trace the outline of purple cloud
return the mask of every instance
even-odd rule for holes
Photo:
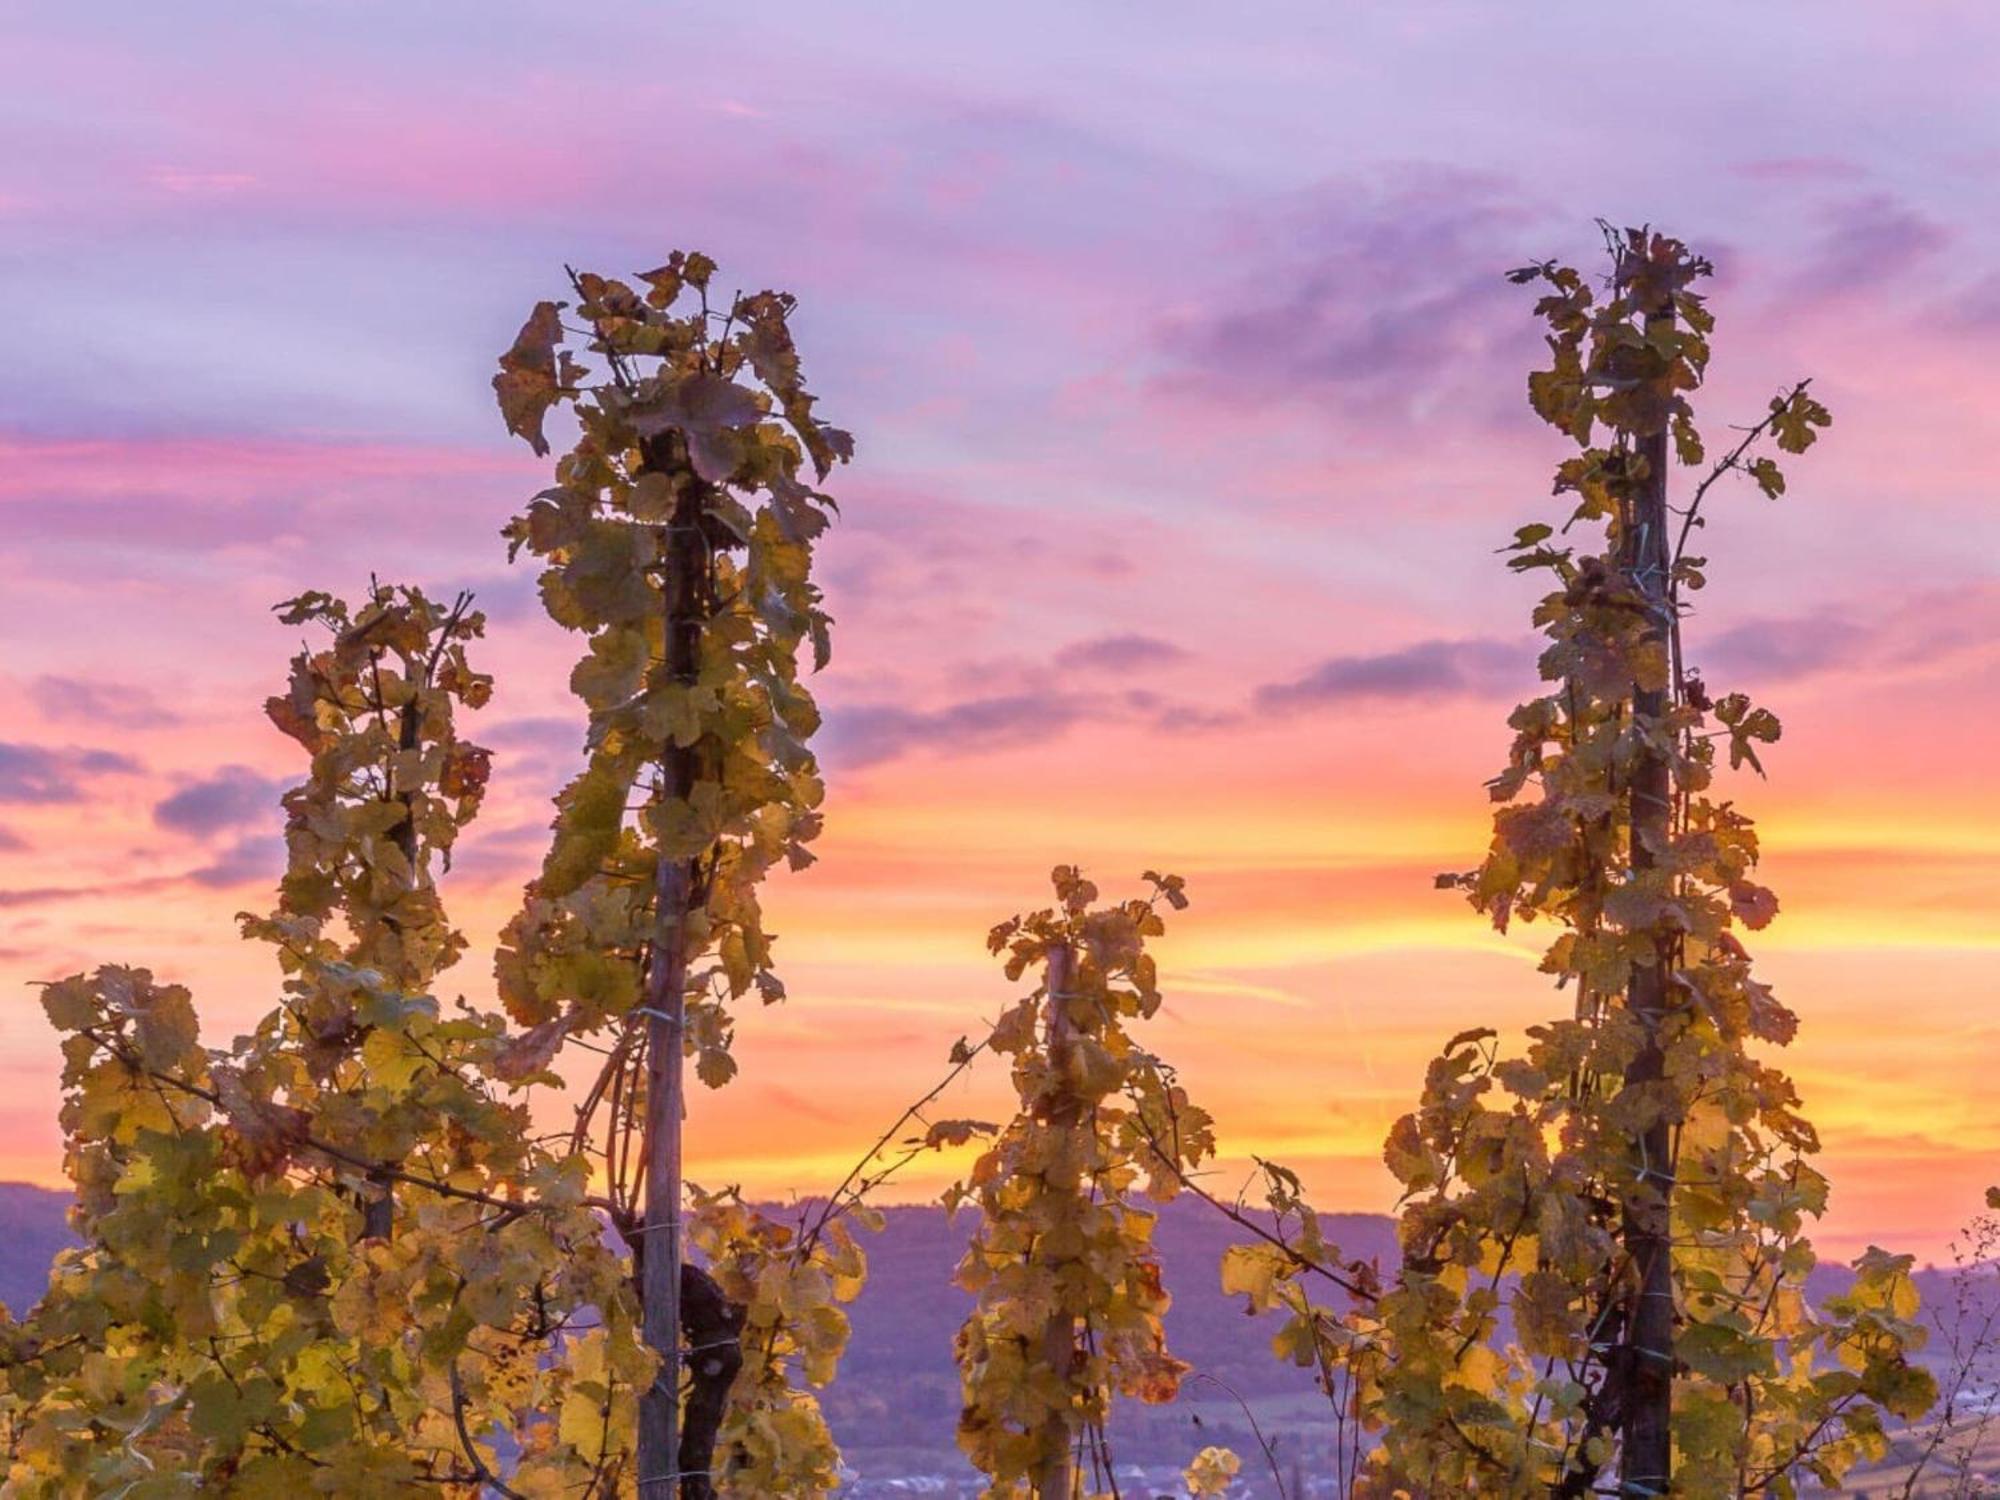
[[[209,864],[189,872],[187,879],[197,885],[213,889],[229,888],[275,880],[285,867],[286,847],[283,838],[275,836],[258,836],[238,840]]]
[[[1483,639],[1430,640],[1385,653],[1338,656],[1324,660],[1302,676],[1291,681],[1262,685],[1253,695],[1254,706],[1268,712],[1290,712],[1363,701],[1427,702],[1498,692],[1535,681],[1529,654],[1519,644]]]
[[[474,886],[521,883],[533,875],[551,840],[551,826],[547,818],[486,828],[475,827],[458,847],[450,865],[453,877]]]
[[[1371,185],[1345,181],[1323,184],[1266,236],[1288,245],[1288,254],[1252,258],[1248,273],[1201,308],[1166,319],[1156,338],[1170,365],[1163,386],[1238,404],[1373,397],[1391,406],[1418,407],[1452,389],[1491,386],[1496,369],[1519,370],[1534,356],[1536,335],[1522,298],[1500,275],[1507,265],[1547,251],[1530,237],[1544,218],[1512,186],[1493,176],[1438,167],[1417,167]]]
[[[1702,660],[1714,663],[1724,677],[1747,677],[1760,682],[1787,681],[1837,667],[1851,667],[1875,642],[1870,632],[1850,621],[1827,614],[1787,618],[1753,620],[1727,629],[1699,647]]]
[[[1990,337],[1994,329],[2000,326],[2000,273],[1990,273],[1977,280],[1962,293],[1952,299],[1949,312],[1949,325],[1972,332],[1981,337]]]
[[[1744,163],[1734,168],[1736,174],[1756,181],[1801,182],[1851,181],[1864,175],[1862,167],[1850,160],[1832,156],[1797,156],[1761,159]]]
[[[1860,600],[1845,611],[1822,610],[1798,615],[1746,619],[1696,647],[1699,661],[1715,664],[1720,681],[1741,678],[1757,684],[1791,681],[1822,673],[1898,673],[1960,669],[1973,660],[1994,655],[2000,638],[2000,585],[1981,582],[1889,600]]]
[[[500,749],[514,749],[553,754],[576,755],[581,753],[585,737],[585,725],[580,714],[575,717],[555,716],[524,716],[482,725],[477,734],[481,743]]]
[[[1102,636],[1074,643],[1057,653],[1054,664],[1061,669],[1116,672],[1142,670],[1174,664],[1186,660],[1189,654],[1185,649],[1167,640],[1143,634],[1129,633]]]
[[[15,742],[0,742],[0,802],[16,803],[67,804],[82,800],[88,782],[101,775],[137,773],[141,768],[136,761],[122,754],[99,749],[75,747],[58,748]]]
[[[69,676],[41,675],[29,685],[29,697],[41,714],[52,721],[109,725],[124,728],[151,728],[180,723],[181,716],[167,708],[152,691],[139,684],[92,681]]]
[[[1887,193],[1876,193],[1844,200],[1825,211],[1826,228],[1798,284],[1812,294],[1834,294],[1874,288],[1899,277],[1949,247],[1954,236],[1946,226]]]
[[[1240,726],[1249,713],[1290,713],[1350,702],[1421,702],[1507,692],[1536,682],[1531,651],[1516,643],[1473,639],[1425,641],[1390,652],[1328,658],[1295,680],[1260,685],[1241,708],[1200,707],[1139,687],[1115,695],[1029,691],[969,698],[926,710],[885,703],[835,706],[828,712],[824,743],[830,761],[853,768],[878,765],[918,751],[953,756],[1013,748],[1061,736],[1083,724],[1136,723],[1163,734],[1203,734]]]
[[[82,885],[0,888],[0,909],[18,909],[155,892],[171,888],[179,877],[159,876],[130,881]]]
[[[923,748],[946,754],[966,754],[1013,747],[1065,732],[1087,716],[1081,704],[1062,695],[1039,692],[976,698],[925,712],[887,704],[858,705],[829,713],[824,739],[831,757],[854,767],[875,765]]]
[[[1002,750],[1060,737],[1085,724],[1139,724],[1164,734],[1204,733],[1241,724],[1241,711],[1197,707],[1150,690],[1135,689],[1113,695],[1038,691],[991,695],[954,702],[931,710],[913,710],[890,704],[865,704],[834,708],[828,715],[823,744],[828,760],[852,768],[876,765],[920,751],[952,756]]]
[[[22,908],[80,899],[105,893],[97,888],[41,886],[34,887],[0,888],[0,909]]]
[[[273,821],[277,800],[288,783],[263,776],[245,766],[225,766],[207,778],[189,784],[158,803],[153,810],[154,821],[159,827],[198,837],[208,837],[228,830]]]

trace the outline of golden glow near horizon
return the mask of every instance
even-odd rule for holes
[[[1049,851],[1084,862],[1112,892],[1142,863],[1164,863],[1188,875],[1194,903],[1159,945],[1167,1003],[1152,1037],[1219,1121],[1226,1153],[1215,1182],[1235,1192],[1254,1153],[1299,1167],[1329,1210],[1384,1210],[1390,1203],[1378,1146],[1390,1122],[1413,1100],[1424,1062],[1443,1037],[1468,1024],[1498,1024],[1508,1036],[1564,1004],[1534,965],[1549,931],[1525,925],[1502,937],[1429,878],[1475,851],[1481,834],[1478,794],[1346,805],[1321,786],[1268,789],[1237,808],[1192,805],[1171,786],[1147,788],[1150,817],[1106,817],[1041,796],[1037,820],[1008,814],[1034,759],[1016,755],[871,772],[847,800],[837,794],[818,866],[775,883],[769,907],[792,1000],[742,1016],[740,1081],[696,1100],[690,1131],[691,1176],[779,1198],[827,1191],[904,1105],[940,1077],[951,1041],[978,1028],[1013,992],[982,952],[988,924],[1043,897]],[[1825,1139],[1837,1206],[1821,1237],[1830,1254],[1886,1238],[1933,1256],[1977,1203],[2000,1146],[2000,1112],[1977,1085],[1978,1059],[1992,1050],[1993,874],[1979,835],[1935,814],[1886,855],[1873,837],[1890,817],[1792,807],[1763,823],[1784,915],[1756,944],[1768,975],[1805,1021],[1788,1060]],[[43,975],[91,957],[139,960],[194,984],[213,1039],[248,1024],[271,997],[274,977],[262,954],[231,941],[230,913],[260,897],[255,884],[217,889],[171,879],[135,892],[111,890],[51,905],[26,928]],[[0,1174],[58,1183],[51,1036],[26,1001],[0,1014],[10,1092],[0,1111]],[[448,982],[485,997],[484,955],[534,857],[529,843],[511,868],[447,884],[474,951]],[[977,1117],[1003,1108],[1003,1079],[983,1076],[957,1088],[938,1110]],[[958,1165],[950,1157],[913,1163],[887,1196],[906,1201],[938,1190]],[[973,794],[1006,775],[1006,801]],[[1142,862],[1145,841],[1182,857]],[[1457,834],[1461,859],[1434,853]]]

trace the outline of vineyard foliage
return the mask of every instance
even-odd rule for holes
[[[1517,1048],[1476,1024],[1446,1043],[1383,1152],[1399,1189],[1399,1265],[1344,1258],[1289,1169],[1263,1162],[1263,1211],[1212,1194],[1215,1124],[1141,1037],[1164,1003],[1150,943],[1188,899],[1178,877],[1147,873],[1147,895],[1111,904],[1071,865],[1054,870],[1055,903],[992,929],[1009,980],[1034,982],[834,1190],[787,1218],[681,1177],[682,1062],[710,1089],[729,1084],[745,1008],[784,999],[758,893],[771,871],[811,864],[823,797],[807,673],[827,662],[830,626],[812,564],[836,506],[822,488],[853,444],[815,414],[780,293],[715,298],[712,261],[682,253],[630,283],[572,272],[572,300],[536,304],[493,381],[505,424],[547,458],[553,419],[568,440],[552,479],[504,529],[509,555],[533,558],[548,618],[585,641],[571,678],[584,768],[557,795],[551,845],[493,957],[499,1011],[438,995],[465,950],[437,887],[485,794],[492,759],[458,724],[494,692],[473,659],[486,622],[471,602],[375,582],[357,604],[310,592],[279,607],[308,636],[267,715],[310,761],[283,801],[287,862],[274,909],[240,923],[277,965],[280,998],[245,1036],[205,1046],[189,991],[140,968],[105,966],[43,988],[63,1057],[62,1124],[81,1246],[56,1262],[44,1302],[0,1331],[0,1408],[10,1496],[417,1495],[518,1500],[826,1496],[841,1486],[841,1457],[815,1392],[835,1379],[866,1270],[867,1195],[923,1151],[974,1148],[946,1206],[967,1209],[958,1443],[997,1500],[1115,1496],[1114,1401],[1171,1401],[1192,1371],[1166,1344],[1156,1207],[1188,1194],[1243,1228],[1219,1273],[1329,1400],[1338,1490],[1352,1496],[1796,1495],[1809,1480],[1835,1486],[1933,1403],[1908,1257],[1869,1249],[1845,1293],[1815,1306],[1804,1293],[1829,1189],[1796,1088],[1771,1059],[1799,1024],[1757,973],[1746,941],[1776,917],[1753,822],[1720,783],[1762,765],[1780,722],[1741,693],[1713,691],[1685,655],[1681,627],[1710,564],[1692,551],[1717,484],[1740,475],[1771,499],[1831,417],[1802,382],[1712,455],[1691,406],[1709,365],[1708,263],[1665,235],[1607,231],[1613,268],[1601,284],[1552,261],[1526,267],[1549,357],[1527,382],[1532,410],[1574,446],[1554,475],[1566,514],[1521,526],[1503,550],[1509,571],[1540,582],[1541,692],[1512,711],[1487,852],[1475,869],[1439,877],[1495,926],[1551,928],[1540,966],[1567,1000]],[[1004,1124],[927,1117],[924,1109],[988,1054],[1007,1066],[1016,1108]],[[1189,1495],[1227,1495],[1245,1479],[1238,1454],[1202,1446],[1184,1473]]]
[[[1853,1290],[1817,1308],[1803,1291],[1815,1257],[1805,1230],[1828,1204],[1828,1181],[1811,1163],[1819,1144],[1792,1084],[1763,1054],[1793,1040],[1798,1019],[1756,975],[1741,934],[1770,924],[1778,898],[1754,879],[1759,844],[1750,816],[1714,793],[1719,761],[1760,771],[1759,748],[1779,739],[1779,720],[1738,693],[1714,695],[1681,653],[1684,599],[1705,585],[1706,558],[1688,552],[1713,483],[1740,471],[1773,499],[1786,487],[1777,460],[1753,451],[1766,438],[1784,455],[1804,452],[1830,418],[1803,383],[1784,392],[1731,450],[1711,460],[1689,405],[1707,367],[1712,318],[1697,287],[1709,266],[1671,238],[1634,230],[1615,237],[1607,287],[1552,262],[1523,268],[1512,279],[1539,286],[1550,363],[1528,381],[1534,411],[1577,445],[1553,485],[1573,506],[1560,525],[1526,524],[1505,549],[1511,570],[1550,581],[1534,612],[1546,690],[1511,713],[1512,750],[1488,788],[1496,807],[1490,851],[1476,870],[1440,877],[1506,933],[1515,922],[1554,926],[1540,965],[1573,1002],[1512,1053],[1487,1026],[1461,1032],[1430,1065],[1420,1105],[1391,1130],[1384,1159],[1402,1188],[1400,1269],[1378,1290],[1311,1234],[1246,1247],[1225,1273],[1252,1304],[1291,1312],[1278,1352],[1311,1365],[1380,1442],[1356,1471],[1359,1494],[1588,1495],[1622,1469],[1625,1493],[1656,1493],[1666,1475],[1635,1479],[1624,1461],[1649,1394],[1670,1393],[1674,1494],[1791,1496],[1805,1474],[1829,1483],[1886,1449],[1885,1421],[1922,1416],[1934,1398],[1933,1378],[1908,1357],[1922,1343],[1909,1257],[1872,1249],[1856,1262]],[[1648,484],[1664,487],[1671,458],[1699,475],[1671,539],[1638,518]],[[1665,1304],[1668,1347],[1651,1349],[1636,1334],[1649,1298]],[[1316,1224],[1283,1181],[1272,1204],[1282,1222]]]
[[[1162,1319],[1170,1302],[1151,1243],[1157,1215],[1143,1204],[1173,1201],[1190,1172],[1215,1153],[1211,1123],[1161,1061],[1141,1047],[1131,1028],[1155,1015],[1163,1002],[1147,940],[1165,931],[1157,905],[1186,906],[1180,878],[1148,874],[1153,895],[1099,908],[1097,887],[1071,866],[1053,871],[1056,905],[1004,922],[988,936],[1011,981],[1039,970],[1041,985],[1001,1014],[984,1045],[1008,1061],[1020,1110],[996,1134],[946,1202],[975,1204],[979,1212],[957,1280],[976,1300],[956,1343],[965,1396],[958,1443],[989,1480],[989,1498],[1069,1494],[1073,1475],[1092,1477],[1091,1493],[1110,1488],[1112,1466],[1105,1426],[1114,1392],[1155,1404],[1173,1399],[1189,1366],[1168,1353]]]
[[[57,1262],[48,1296],[25,1325],[6,1329],[12,1494],[151,1497],[221,1491],[250,1497],[475,1489],[495,1429],[521,1434],[525,1450],[514,1484],[523,1494],[563,1494],[561,1475],[590,1465],[597,1436],[583,1415],[591,1353],[626,1314],[625,1273],[588,1204],[588,1162],[540,1138],[525,1099],[505,1087],[519,1072],[520,1042],[501,1015],[437,1002],[434,985],[465,946],[441,907],[434,879],[481,802],[489,756],[457,733],[457,710],[484,703],[493,685],[467,658],[484,624],[464,599],[445,609],[416,590],[377,586],[358,610],[317,593],[284,605],[282,619],[331,636],[295,657],[287,690],[268,703],[270,718],[312,756],[308,778],[284,797],[288,859],[276,910],[241,922],[245,938],[270,946],[283,980],[280,1003],[226,1050],[202,1047],[190,993],[141,969],[106,967],[47,986],[42,1002],[63,1039],[66,1155],[84,1247]],[[588,1309],[599,1330],[567,1337]]]
[[[504,1015],[439,1003],[436,982],[466,945],[447,922],[435,881],[483,796],[491,757],[457,733],[456,710],[484,705],[494,685],[466,656],[484,621],[463,596],[447,610],[413,589],[375,586],[360,609],[311,593],[280,608],[284,622],[327,631],[331,644],[301,652],[269,717],[313,756],[307,781],[284,797],[289,862],[276,912],[241,924],[278,957],[285,998],[253,1032],[225,1048],[202,1047],[191,996],[145,971],[110,967],[48,987],[43,1004],[64,1038],[64,1129],[85,1249],[59,1262],[45,1303],[5,1336],[12,1491],[27,1495],[489,1493],[542,1497],[632,1493],[637,1400],[658,1372],[634,1273],[644,1248],[627,1137],[643,1101],[641,1002],[654,953],[653,873],[663,860],[690,866],[695,897],[676,915],[688,957],[689,1049],[705,1082],[728,1081],[731,998],[780,999],[755,887],[772,863],[807,864],[822,789],[806,742],[818,723],[798,660],[825,661],[829,626],[808,573],[832,501],[797,478],[803,464],[820,478],[850,450],[846,436],[815,421],[785,321],[791,299],[763,292],[709,313],[706,258],[677,255],[633,290],[592,276],[575,279],[604,384],[567,351],[559,307],[539,305],[494,382],[508,423],[544,452],[543,421],[557,403],[577,411],[579,443],[506,536],[539,558],[549,613],[591,640],[572,682],[587,709],[587,770],[559,797],[553,849],[495,960]],[[808,1386],[830,1380],[865,1264],[846,1215],[805,1235],[720,1192],[691,1191],[687,1216],[729,1355],[696,1348],[686,1403],[710,1408],[700,1441],[723,1457],[676,1486],[686,1494],[817,1495],[831,1487],[838,1459]],[[697,529],[703,566],[692,679],[661,670],[668,616],[657,566],[677,526]],[[569,1044],[603,1061],[571,1128],[545,1134]],[[685,774],[678,796],[663,790],[674,757]]]
[[[609,1382],[620,1445],[635,1420],[641,1492],[667,1493],[677,1471],[695,1496],[707,1493],[713,1464],[722,1490],[768,1495],[821,1493],[838,1459],[813,1397],[792,1376],[829,1379],[847,1330],[839,1305],[859,1289],[861,1254],[844,1221],[816,1237],[764,1222],[739,1201],[706,1197],[690,1238],[710,1250],[709,1273],[737,1310],[724,1316],[702,1287],[678,1291],[672,1274],[648,1281],[645,1258],[684,1264],[687,1195],[660,1174],[679,1168],[680,1076],[683,1052],[710,1088],[730,1081],[736,1002],[782,1000],[757,890],[773,866],[806,867],[821,821],[822,782],[808,742],[820,723],[800,665],[828,660],[830,623],[811,575],[813,547],[835,507],[818,485],[852,450],[849,436],[817,419],[787,322],[793,299],[767,290],[710,308],[713,261],[680,252],[633,284],[573,273],[576,304],[538,303],[493,380],[506,424],[545,456],[550,412],[567,411],[577,432],[547,487],[504,530],[510,547],[541,562],[540,595],[551,620],[588,640],[570,682],[585,711],[586,768],[558,795],[553,844],[496,956],[500,1000],[523,1032],[524,1066],[553,1083],[561,1058],[585,1053],[594,1077],[578,1110],[571,1143],[603,1177],[607,1214],[638,1260],[640,1349],[620,1344]],[[684,1341],[743,1357],[696,1359],[685,1425],[675,1439],[678,1346]],[[706,1301],[716,1315],[697,1328],[688,1311]],[[590,364],[566,347],[574,332]],[[668,1359],[657,1379],[648,1352]]]

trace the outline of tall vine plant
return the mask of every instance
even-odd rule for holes
[[[832,503],[808,484],[848,453],[846,437],[813,421],[785,321],[790,299],[763,292],[709,313],[705,259],[676,256],[637,292],[592,276],[574,278],[605,380],[590,387],[552,304],[536,309],[496,382],[508,420],[540,448],[547,409],[574,405],[580,441],[508,535],[541,558],[550,613],[591,638],[572,683],[590,708],[588,769],[561,796],[554,847],[496,962],[508,1016],[440,1004],[433,990],[466,945],[447,921],[435,880],[484,795],[490,757],[458,734],[456,714],[493,691],[467,654],[484,625],[466,597],[443,607],[416,590],[376,585],[360,608],[314,593],[282,607],[285,621],[329,632],[330,645],[302,650],[269,716],[312,755],[310,776],[284,799],[289,860],[276,911],[242,926],[277,954],[286,993],[254,1032],[221,1049],[201,1044],[191,995],[141,969],[108,967],[49,986],[43,1004],[64,1038],[64,1129],[84,1248],[59,1260],[43,1303],[21,1324],[0,1322],[0,1413],[12,1492],[28,1496],[339,1493],[595,1497],[825,1494],[837,1484],[837,1454],[809,1389],[831,1378],[866,1266],[848,1225],[870,1218],[853,1183],[810,1224],[774,1224],[727,1190],[681,1192],[676,1152],[682,1055],[713,1085],[731,1074],[729,1003],[751,992],[777,1000],[755,885],[774,862],[806,863],[820,789],[807,742],[817,718],[798,677],[801,651],[825,659],[827,622],[809,578],[811,545]],[[602,1063],[570,1129],[542,1131],[568,1045]],[[607,1217],[632,1252],[621,1259],[604,1240]],[[702,308],[674,316],[683,290]]]
[[[795,1358],[822,1379],[845,1333],[830,1304],[859,1285],[857,1265],[828,1271],[775,1255],[762,1276],[714,1259],[708,1275],[691,1268],[683,1164],[684,1058],[709,1087],[730,1079],[734,1003],[782,998],[756,891],[774,864],[806,865],[823,789],[808,742],[819,716],[800,678],[802,653],[825,663],[829,623],[811,576],[812,549],[834,506],[817,486],[852,450],[848,436],[816,418],[787,322],[793,299],[767,290],[711,306],[712,261],[678,253],[633,284],[572,272],[574,304],[539,303],[502,361],[494,384],[507,425],[546,455],[545,417],[558,406],[575,418],[577,441],[557,462],[554,480],[506,530],[511,547],[541,559],[541,596],[552,620],[589,638],[570,682],[587,709],[587,767],[559,796],[554,842],[498,957],[500,997],[552,1063],[568,1043],[593,1048],[598,1061],[573,1129],[607,1183],[609,1213],[635,1257],[644,1344],[658,1365],[639,1393],[635,1449],[640,1500],[705,1493],[730,1472],[759,1494],[819,1492],[832,1484],[832,1446],[809,1398],[769,1370]],[[709,1248],[766,1256],[774,1234],[743,1223],[744,1205],[706,1198]],[[743,1401],[781,1402],[784,1412],[736,1422],[717,1457],[717,1435]],[[843,1223],[814,1253],[859,1259]],[[693,1347],[692,1380],[683,1382],[682,1345]],[[575,333],[592,365],[564,347]],[[736,1378],[746,1356],[767,1367]],[[733,1279],[749,1305],[724,1294]]]
[[[1487,1027],[1457,1035],[1430,1065],[1420,1107],[1394,1125],[1384,1156],[1402,1187],[1400,1271],[1383,1287],[1317,1239],[1289,1181],[1274,1178],[1281,1236],[1233,1251],[1224,1285],[1289,1313],[1278,1351],[1308,1365],[1381,1440],[1354,1483],[1358,1494],[1791,1496],[1807,1476],[1829,1484],[1885,1448],[1884,1418],[1921,1416],[1934,1398],[1933,1379],[1907,1356],[1922,1340],[1908,1258],[1872,1249],[1855,1263],[1852,1289],[1816,1308],[1804,1292],[1815,1258],[1805,1229],[1826,1207],[1829,1183],[1811,1162],[1819,1143],[1792,1084],[1765,1054],[1792,1041],[1799,1022],[1756,974],[1743,936],[1772,922],[1778,898],[1754,878],[1759,849],[1752,818],[1715,790],[1721,762],[1761,772],[1760,749],[1779,739],[1778,718],[1740,693],[1715,694],[1683,655],[1683,621],[1708,564],[1691,550],[1715,484],[1741,474],[1772,499],[1786,490],[1778,454],[1801,454],[1830,419],[1804,382],[1782,391],[1724,453],[1709,454],[1689,403],[1707,368],[1712,317],[1698,288],[1710,265],[1663,234],[1608,231],[1613,266],[1604,285],[1551,261],[1512,274],[1540,288],[1550,362],[1528,380],[1532,408],[1578,448],[1557,467],[1554,491],[1573,505],[1561,527],[1531,523],[1505,548],[1514,571],[1551,580],[1535,611],[1546,692],[1513,710],[1510,759],[1488,788],[1496,804],[1491,849],[1477,870],[1442,877],[1504,932],[1519,921],[1556,927],[1540,967],[1573,997],[1570,1011],[1530,1029],[1526,1052],[1508,1056]],[[1675,470],[1694,476],[1676,503]]]
[[[1140,1045],[1133,1028],[1158,1012],[1162,999],[1146,941],[1165,930],[1158,906],[1187,904],[1179,878],[1149,874],[1150,896],[1099,906],[1097,887],[1070,866],[1053,871],[1056,905],[1002,923],[988,938],[1011,980],[1039,970],[1041,984],[1003,1013],[982,1046],[1008,1059],[1020,1108],[977,1158],[968,1180],[946,1196],[951,1207],[971,1200],[980,1216],[957,1277],[976,1302],[956,1341],[964,1398],[958,1443],[988,1479],[987,1496],[1054,1500],[1115,1491],[1106,1425],[1114,1393],[1157,1404],[1174,1398],[1189,1367],[1167,1350],[1162,1318],[1170,1303],[1153,1244],[1157,1205],[1178,1196],[1191,1170],[1215,1152],[1211,1123],[1162,1062]]]
[[[327,636],[301,650],[268,715],[312,757],[307,777],[283,796],[287,865],[274,911],[241,919],[244,937],[269,946],[283,979],[279,1003],[227,1048],[203,1046],[191,993],[140,968],[109,966],[47,986],[42,1005],[63,1039],[63,1130],[81,1248],[58,1257],[45,1298],[22,1323],[0,1325],[0,1422],[7,1440],[7,1493],[24,1497],[390,1495],[579,1495],[611,1483],[590,1376],[632,1310],[624,1270],[588,1201],[588,1163],[537,1133],[522,1084],[534,1062],[499,1014],[440,1004],[434,991],[465,946],[440,901],[435,878],[484,797],[489,755],[457,731],[457,710],[485,703],[493,684],[468,658],[484,622],[465,596],[446,607],[414,589],[376,585],[358,608],[316,592],[281,606],[283,620]],[[519,1455],[511,1486],[497,1481],[499,1441]]]

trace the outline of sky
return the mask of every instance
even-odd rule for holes
[[[1541,349],[1513,265],[1596,254],[1595,218],[1660,225],[1715,259],[1716,359],[1700,409],[1717,433],[1808,374],[1836,421],[1775,504],[1743,488],[1712,507],[1710,586],[1688,626],[1691,658],[1782,715],[1784,741],[1728,792],[1759,819],[1783,913],[1753,949],[1804,1027],[1786,1059],[1823,1134],[1835,1204],[1818,1240],[1839,1256],[1876,1241],[1937,1256],[2000,1174],[1999,918],[2000,520],[1990,436],[2000,402],[2000,106],[1990,88],[2000,12],[1976,3],[1684,3],[1666,25],[1599,3],[849,4],[220,3],[195,8],[22,2],[0,23],[0,467],[0,1176],[59,1183],[58,1056],[31,984],[109,961],[190,983],[218,1045],[271,1006],[277,975],[234,936],[233,913],[266,905],[282,851],[276,796],[304,768],[260,712],[297,643],[268,608],[308,587],[358,593],[371,573],[480,596],[499,693],[470,732],[496,750],[495,790],[446,892],[474,947],[445,990],[490,998],[490,945],[545,846],[550,795],[577,766],[581,718],[564,685],[580,643],[548,624],[497,531],[547,475],[492,409],[492,361],[567,263],[626,274],[700,247],[729,286],[790,288],[811,387],[859,443],[820,562],[836,627],[834,664],[818,679],[830,793],[819,864],[769,892],[788,1004],[742,1017],[739,1081],[693,1102],[689,1174],[774,1196],[825,1191],[1012,993],[982,945],[993,922],[1045,901],[1049,866],[1079,862],[1114,896],[1152,867],[1183,874],[1194,901],[1159,946],[1168,1001],[1150,1036],[1220,1123],[1232,1193],[1252,1152],[1297,1166],[1326,1208],[1388,1208],[1379,1144],[1443,1039],[1471,1024],[1518,1029],[1566,1008],[1533,965],[1546,931],[1497,936],[1431,876],[1477,863],[1511,704],[1534,693],[1533,586],[1493,556],[1518,524],[1557,516],[1547,477],[1562,447],[1526,410],[1524,377]],[[944,1113],[1001,1109],[1002,1077],[954,1089]]]

